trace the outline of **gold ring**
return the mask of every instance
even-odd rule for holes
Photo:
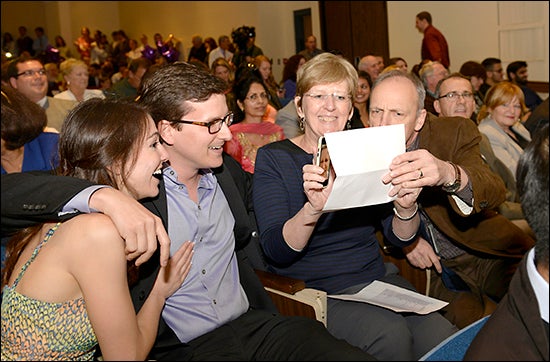
[[[419,173],[419,178],[417,179],[421,179],[423,177],[423,173],[421,169],[419,169],[420,175]]]

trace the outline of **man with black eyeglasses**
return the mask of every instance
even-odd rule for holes
[[[10,85],[19,91],[32,101],[38,104],[45,109],[48,120],[48,127],[60,131],[63,122],[68,112],[78,103],[75,101],[59,99],[47,96],[48,88],[48,80],[45,68],[41,61],[37,58],[20,57],[11,61],[8,66],[7,73]]]
[[[243,171],[238,162],[222,152],[224,143],[232,138],[228,125],[233,121],[225,100],[226,83],[209,72],[182,61],[161,66],[144,78],[138,101],[149,109],[169,156],[169,163],[162,173],[159,197],[142,201],[144,206],[162,219],[171,241],[170,250],[177,250],[182,243],[191,240],[195,242],[192,266],[188,276],[180,288],[166,300],[155,343],[149,358],[160,360],[372,360],[372,356],[332,336],[322,323],[308,318],[283,316],[278,313],[247,260],[244,248],[258,244],[258,235],[251,197],[252,175]],[[10,226],[25,223],[24,218],[55,217],[64,204],[76,195],[77,199],[64,206],[68,210],[80,210],[74,202],[84,196],[84,208],[88,208],[87,197],[78,193],[87,187],[99,187],[68,177],[21,175],[2,175],[2,234]],[[90,197],[89,206],[110,216],[120,230],[129,230],[128,225],[138,223],[139,207],[122,197],[117,190],[101,188]],[[157,254],[140,266],[139,279],[130,289],[135,308],[139,311],[151,289],[159,269],[159,258]],[[23,210],[17,205],[29,195],[43,207],[12,220],[7,214],[10,205],[14,205],[13,213]],[[158,231],[150,230],[154,239]],[[144,232],[137,233],[143,238],[147,237]]]

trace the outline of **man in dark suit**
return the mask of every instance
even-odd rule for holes
[[[145,207],[160,217],[167,228],[173,251],[188,239],[196,242],[191,272],[179,290],[167,299],[159,327],[157,339],[149,358],[162,360],[372,360],[370,356],[359,349],[331,336],[322,323],[307,318],[282,316],[278,314],[247,260],[247,255],[244,249],[257,236],[254,213],[252,209],[250,184],[252,175],[244,172],[232,158],[222,154],[224,142],[231,138],[229,126],[233,120],[225,101],[225,83],[206,71],[185,63],[171,63],[161,67],[143,79],[139,102],[148,107],[169,153],[170,165],[164,169],[159,197],[142,201]],[[62,205],[87,185],[84,181],[52,176],[11,175],[2,179],[2,204],[2,234],[7,226],[20,226],[23,218],[56,217]],[[130,288],[136,311],[140,309],[150,291],[159,268],[159,258],[154,256],[140,266],[139,281]],[[90,206],[108,214],[115,213],[114,223],[134,222],[134,217],[121,209],[114,197],[106,204],[94,199]],[[44,193],[44,184],[55,190]],[[46,179],[60,179],[57,183]],[[35,185],[39,193],[31,191]],[[69,203],[68,210],[75,209]]]
[[[526,217],[533,229],[537,239],[535,247],[526,254],[512,279],[508,293],[471,343],[464,357],[465,361],[522,361],[549,361],[549,305],[548,301],[549,289],[549,174],[549,132],[548,125],[544,125],[534,136],[532,141],[525,149],[519,161],[516,174],[521,203],[524,209]]]

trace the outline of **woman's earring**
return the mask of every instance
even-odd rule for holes
[[[345,125],[346,130],[350,130],[352,128],[351,123],[351,119],[348,119],[346,123],[346,127]]]
[[[299,127],[299,129],[303,132],[305,128],[304,129],[304,124],[305,120],[303,116],[302,118],[300,118],[298,123]]]

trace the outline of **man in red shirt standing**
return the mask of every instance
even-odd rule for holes
[[[418,30],[420,32],[424,34],[421,49],[421,60],[429,59],[429,60],[441,62],[448,70],[449,69],[450,63],[449,53],[447,41],[440,31],[432,25],[432,17],[430,13],[426,11],[422,11],[416,15],[416,22],[415,26]]]

